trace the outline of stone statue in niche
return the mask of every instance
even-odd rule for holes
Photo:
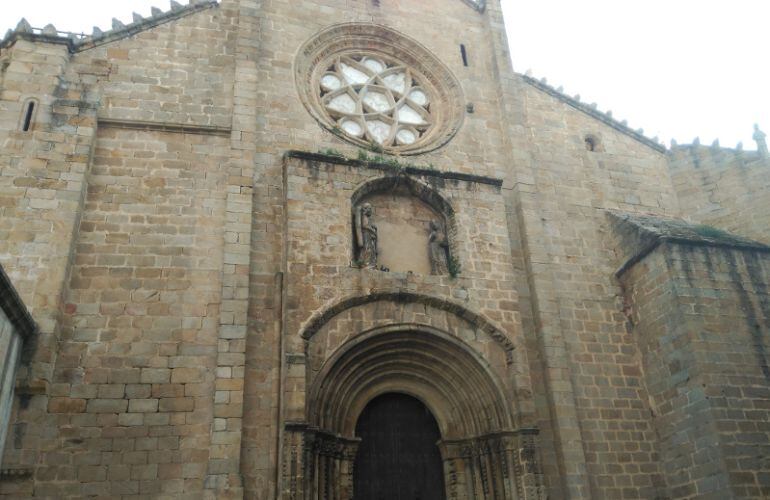
[[[369,203],[363,203],[355,208],[354,228],[356,244],[356,262],[361,267],[376,269],[377,265],[377,238],[378,240],[377,228],[373,221],[373,206]]]
[[[434,220],[430,220],[429,255],[431,267],[431,273],[435,275],[443,275],[448,274],[448,253],[449,247],[445,230],[441,224]]]

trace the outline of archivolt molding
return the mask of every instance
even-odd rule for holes
[[[512,429],[512,418],[501,382],[480,355],[462,341],[447,333],[426,326],[406,324],[375,328],[359,335],[345,344],[324,365],[309,393],[308,404],[308,421],[312,426],[343,436],[353,436],[357,419],[369,401],[380,394],[398,392],[418,398],[429,408],[436,418],[444,438],[469,438]]]
[[[363,295],[355,295],[344,298],[333,303],[309,319],[301,329],[301,337],[309,341],[326,323],[339,314],[348,309],[378,301],[389,301],[397,303],[419,303],[440,310],[449,312],[463,319],[481,331],[487,334],[505,351],[507,363],[511,364],[513,360],[514,345],[501,329],[482,315],[472,311],[463,305],[446,299],[418,293],[399,290],[390,290],[386,291],[376,291]]]

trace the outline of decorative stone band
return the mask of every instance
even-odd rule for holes
[[[461,126],[465,111],[463,94],[459,83],[447,67],[420,43],[387,27],[375,24],[347,23],[332,26],[320,32],[301,47],[295,62],[295,78],[300,98],[310,113],[329,131],[354,144],[400,154],[419,154],[439,148],[451,139]]]

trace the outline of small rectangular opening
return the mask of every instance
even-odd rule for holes
[[[464,67],[468,67],[468,58],[466,48],[464,44],[461,44],[460,47],[461,54],[463,62]]]
[[[32,119],[34,114],[34,110],[35,102],[29,102],[27,106],[26,114],[25,114],[23,126],[23,131],[26,132],[30,130],[32,123]]]

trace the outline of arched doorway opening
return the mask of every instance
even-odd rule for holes
[[[356,435],[360,440],[354,468],[354,500],[445,500],[444,474],[441,455],[437,444],[441,437],[437,422],[427,407],[416,398],[401,393],[385,393],[371,400],[360,415],[356,427]]]

